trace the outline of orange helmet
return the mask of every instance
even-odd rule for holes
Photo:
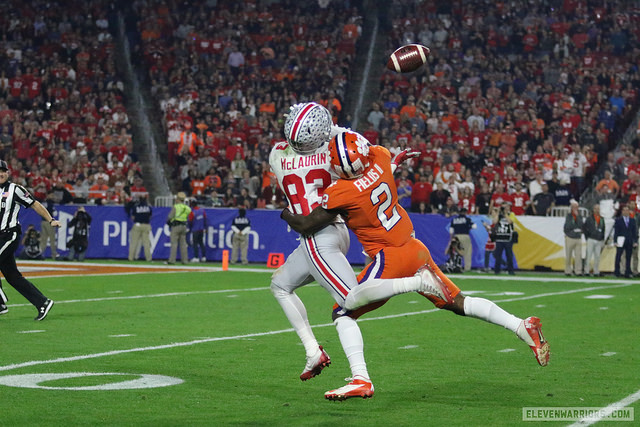
[[[350,179],[359,178],[364,172],[369,165],[369,142],[362,136],[356,132],[348,131],[336,135],[329,143],[330,162],[333,169],[341,178]]]

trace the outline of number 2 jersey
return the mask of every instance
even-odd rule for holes
[[[295,152],[287,142],[280,142],[273,147],[270,155],[269,162],[272,170],[276,176],[280,187],[289,201],[289,206],[293,213],[307,215],[316,207],[320,206],[324,190],[338,177],[330,172],[330,158],[328,150],[324,149],[310,155],[302,155]]]
[[[322,201],[322,207],[329,210],[337,210],[345,213],[343,217],[349,227],[355,234],[363,246],[366,253],[373,258],[379,252],[385,248],[402,246],[412,238],[413,230],[413,225],[406,211],[398,204],[396,187],[391,167],[391,154],[386,148],[379,146],[370,146],[369,158],[371,162],[361,178],[349,180],[340,178],[326,189]]]

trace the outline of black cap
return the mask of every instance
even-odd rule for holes
[[[2,160],[0,160],[0,170],[4,170],[8,171],[8,165],[6,161]]]

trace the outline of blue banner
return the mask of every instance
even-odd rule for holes
[[[134,223],[127,217],[123,206],[85,206],[86,210],[92,218],[86,258],[101,258],[124,259],[128,258],[129,232]],[[279,217],[281,211],[267,210],[249,210],[247,216],[251,222],[251,230],[249,240],[249,262],[266,262],[270,253],[290,254],[298,245],[297,233],[288,230],[287,224]],[[237,209],[206,209],[208,225],[205,236],[206,254],[208,261],[221,261],[223,250],[231,250],[232,222],[237,215]],[[437,264],[442,265],[447,259],[444,252],[449,240],[449,229],[450,219],[439,215],[429,214],[425,215],[410,214],[416,233],[416,237],[426,244]],[[151,224],[153,229],[151,239],[153,259],[164,260],[169,257],[170,245],[170,229],[166,222],[170,208],[154,207]],[[57,206],[55,216],[62,224],[57,233],[58,250],[63,256],[68,253],[67,243],[71,238],[72,230],[68,225],[78,206]],[[471,216],[477,227],[472,231],[473,253],[473,267],[484,267],[484,248],[488,235],[482,223],[489,220],[483,216]],[[361,245],[352,233],[351,244],[347,257],[352,264],[363,264],[365,260]],[[41,218],[31,209],[22,209],[20,219],[23,230],[31,223],[40,231]],[[48,247],[43,255],[50,257],[50,251]],[[193,256],[190,248],[189,257]]]

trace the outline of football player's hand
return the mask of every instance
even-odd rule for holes
[[[293,214],[289,208],[287,207],[286,207],[281,211],[280,218],[286,221],[286,218],[292,216]]]
[[[392,160],[392,164],[398,166],[409,159],[414,158],[420,155],[420,152],[411,151],[410,149],[405,149],[396,155]]]

